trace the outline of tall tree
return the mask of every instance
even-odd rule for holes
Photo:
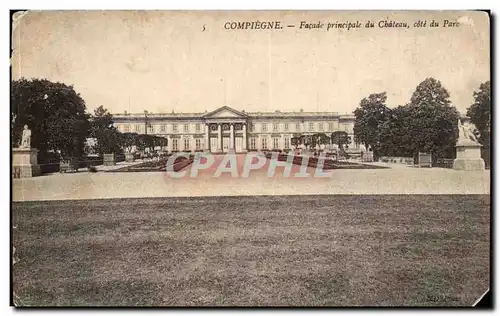
[[[491,87],[490,80],[481,84],[478,91],[473,92],[474,102],[467,110],[467,116],[470,117],[471,121],[475,126],[478,131],[479,135],[478,139],[483,146],[483,157],[488,166],[490,162],[491,124]]]
[[[346,131],[336,131],[331,134],[331,139],[333,144],[338,145],[339,148],[343,148],[343,144],[344,145],[349,143],[349,137]]]
[[[139,135],[136,133],[124,133],[121,135],[122,139],[122,144],[126,152],[131,153],[133,148],[133,147],[138,145]]]
[[[330,137],[324,133],[316,133],[311,136],[311,148],[316,148],[317,145],[324,145],[329,144],[330,140]]]
[[[295,147],[296,148],[302,144],[304,139],[303,139],[302,135],[298,134],[294,134],[294,135],[291,139],[291,145]]]
[[[121,139],[117,130],[113,125],[113,119],[111,114],[102,105],[94,110],[94,114],[91,118],[91,137],[94,137],[97,141],[96,147],[96,151],[101,155],[107,153],[119,153],[121,146]]]
[[[412,140],[410,130],[411,114],[409,110],[409,106],[399,106],[390,110],[388,118],[381,126],[379,137],[380,143],[379,152],[380,156],[389,156],[406,157],[413,156]]]
[[[137,139],[137,143],[136,145],[138,150],[141,151],[145,151],[146,148],[154,148],[154,138],[155,136],[148,134],[140,134]]]
[[[162,148],[167,146],[168,144],[168,139],[164,137],[156,136],[155,137],[154,142],[155,146],[158,146]]]
[[[17,146],[21,137],[21,131],[24,125],[28,125],[32,132],[31,146],[39,150],[39,163],[44,163],[49,151],[59,152],[63,158],[78,157],[82,155],[85,144],[85,140],[89,133],[89,117],[86,112],[86,105],[80,94],[76,93],[73,87],[59,82],[55,83],[44,79],[36,79],[28,80],[23,78],[11,82],[11,100],[12,146]]]
[[[434,160],[441,158],[452,158],[454,154],[457,134],[457,123],[459,114],[455,107],[451,105],[450,96],[447,90],[442,86],[441,82],[433,78],[427,78],[417,86],[411,98],[408,108],[411,118],[407,123],[409,128],[411,140],[411,148],[415,155],[419,152],[427,152],[432,154]]]
[[[381,127],[387,119],[389,115],[389,109],[385,104],[387,99],[386,92],[370,94],[367,98],[362,99],[358,108],[354,112],[355,116],[354,133],[356,142],[361,143],[368,147],[368,146],[373,147],[374,155],[378,157],[378,151],[380,134]]]

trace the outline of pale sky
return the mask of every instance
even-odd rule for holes
[[[391,107],[407,103],[417,85],[427,77],[437,78],[450,93],[452,102],[462,114],[473,101],[472,93],[481,83],[490,79],[490,40],[488,15],[481,12],[366,12],[335,11],[285,12],[241,12],[90,11],[28,12],[14,28],[12,70],[13,78],[43,78],[72,85],[83,97],[90,112],[101,104],[113,113],[134,112],[198,112],[211,111],[223,105],[246,111],[317,111],[352,112],[368,94],[386,91],[388,96],[387,104]],[[280,21],[285,27],[280,30],[225,30],[224,23],[228,21]],[[369,19],[377,26],[372,29],[326,29],[328,22],[360,22],[363,26]],[[411,28],[380,28],[376,25],[382,20],[407,22]],[[324,29],[298,29],[301,21],[325,23]],[[441,24],[436,28],[414,28],[414,22],[427,19],[427,27],[433,19]],[[461,22],[459,27],[442,27],[444,19]],[[291,23],[297,27],[288,28]]]

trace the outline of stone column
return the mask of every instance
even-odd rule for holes
[[[210,136],[209,138],[210,129],[208,124],[205,124],[205,140],[204,147],[205,151],[210,151]]]
[[[168,153],[171,153],[172,151],[172,138],[169,136],[167,136],[167,149]]]
[[[247,123],[243,124],[242,129],[243,129],[243,133],[242,150],[244,152],[246,152],[248,147],[247,144],[247,137],[246,124]]]
[[[232,122],[230,125],[230,140],[229,149],[230,151],[235,150],[234,141],[235,143],[234,129],[234,125]]]
[[[222,143],[223,139],[222,141],[222,128],[220,122],[218,125],[218,143],[217,141],[218,146],[217,150],[218,152],[222,152],[222,147],[223,149]]]
[[[190,136],[190,146],[191,152],[195,152],[196,148],[196,137],[195,139],[194,135],[190,135],[189,138]]]

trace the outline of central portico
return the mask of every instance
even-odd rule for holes
[[[206,126],[205,133],[205,150],[206,150],[212,153],[218,153],[235,152],[239,153],[247,151],[247,124],[248,116],[244,113],[233,109],[227,106],[222,107],[209,113],[206,113],[203,117]]]

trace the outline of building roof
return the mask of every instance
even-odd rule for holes
[[[167,119],[170,118],[174,119],[189,118],[196,118],[209,117],[214,114],[224,111],[230,111],[242,117],[257,118],[279,118],[294,117],[298,118],[309,117],[341,117],[352,118],[354,117],[353,113],[323,112],[306,112],[302,111],[296,112],[284,112],[280,111],[270,112],[252,112],[238,111],[228,106],[224,106],[210,112],[198,113],[190,112],[192,113],[177,113],[173,112],[169,113],[125,113],[113,114],[114,118],[122,119],[129,118],[138,118],[143,117],[146,115],[150,118],[163,118]]]
[[[306,117],[329,116],[353,116],[353,114],[347,114],[349,113],[341,114],[337,112],[285,112],[277,111],[275,112],[247,112],[248,116],[253,117]]]

